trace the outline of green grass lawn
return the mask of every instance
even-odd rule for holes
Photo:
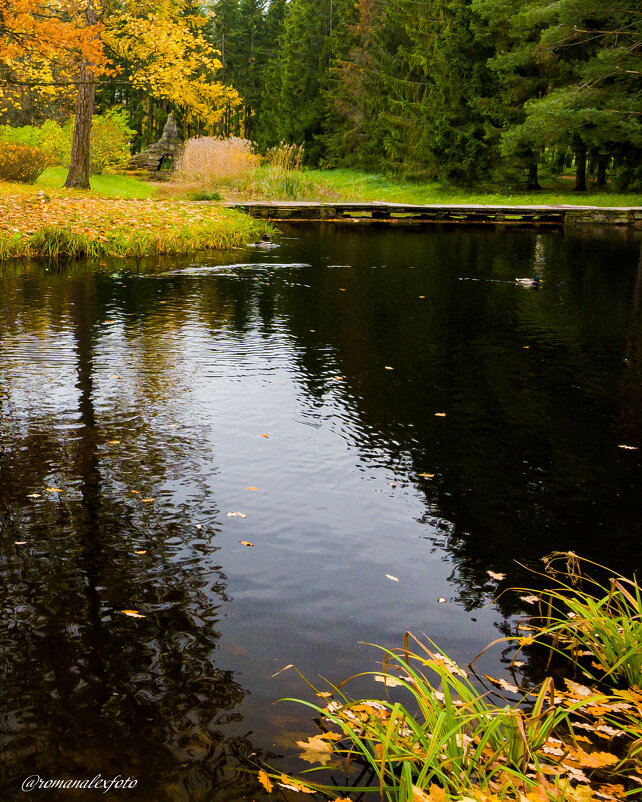
[[[620,194],[592,191],[576,193],[561,186],[562,181],[557,182],[556,186],[535,192],[513,190],[501,191],[495,187],[486,191],[478,189],[445,188],[435,183],[411,183],[348,169],[310,170],[305,173],[318,184],[322,193],[324,185],[326,196],[339,195],[343,200],[397,202],[423,204],[460,204],[469,203],[482,204],[535,205],[550,204],[602,206],[642,206],[642,194]]]
[[[154,197],[157,189],[146,182],[132,176],[117,174],[105,174],[90,176],[91,191],[96,194],[105,197],[128,199],[128,198],[143,199]],[[58,189],[63,187],[67,174],[67,169],[63,167],[50,167],[36,180],[36,186],[43,189]]]

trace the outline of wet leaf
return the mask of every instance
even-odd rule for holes
[[[437,417],[446,417],[446,413],[444,412],[436,412],[435,415]]]
[[[133,552],[137,555],[143,555],[147,553],[147,551],[145,550],[137,550]]]
[[[27,494],[27,498],[40,498],[41,496],[41,494],[37,493]]]
[[[121,610],[120,612],[130,617],[138,618],[142,618],[147,617],[143,614],[142,614],[135,610]]]
[[[433,473],[419,473],[418,476],[424,478],[434,478],[435,474]]]
[[[373,680],[377,682],[384,683],[388,687],[403,687],[405,683],[389,675],[375,675]]]
[[[570,748],[569,751],[573,761],[583,768],[601,768],[612,765],[618,762],[617,756],[607,752],[597,752],[588,753],[580,748]]]
[[[151,497],[147,498],[142,498],[141,501],[143,503],[150,503],[154,501],[155,499],[154,497]]]
[[[491,578],[497,581],[505,580],[506,576],[504,573],[499,573],[488,570],[487,573]]]
[[[303,741],[296,741],[297,746],[303,750],[300,756],[305,761],[313,764],[318,763],[325,765],[332,759],[333,753],[333,749],[332,745],[322,738],[318,736],[314,736],[309,738],[307,742]]]
[[[633,446],[622,444],[618,446],[618,447],[625,450],[638,450],[638,448],[637,446]]]
[[[392,575],[388,574],[386,574],[386,578],[390,580],[395,582],[399,582],[399,579],[396,577]]]
[[[565,678],[565,682],[571,694],[577,698],[582,698],[589,697],[594,694],[588,687],[578,684],[567,678]]]
[[[520,599],[525,602],[529,604],[533,604],[538,602],[539,601],[539,597],[535,595],[529,595],[525,596],[520,596]]]
[[[332,693],[330,692],[317,692],[316,696],[322,698],[328,698],[332,697]]]
[[[273,784],[264,770],[260,770],[257,777],[259,782],[268,793],[271,793],[273,788]]]
[[[433,802],[433,797],[425,793],[422,789],[414,785],[412,787],[412,802]]]
[[[240,544],[249,547],[254,547],[254,544],[248,541],[244,541],[242,540],[241,539]]]
[[[269,438],[269,434],[265,433],[263,434],[259,434],[258,437]]]
[[[231,518],[236,517],[245,518],[247,517],[244,513],[236,511],[234,511],[226,513],[226,516]]]
[[[280,785],[285,788],[297,792],[309,794],[314,794],[315,791],[299,783],[288,777],[284,773],[281,776],[281,781]]]
[[[256,491],[259,489],[256,487],[252,486],[248,486],[244,489],[247,491]]]
[[[438,599],[438,603],[440,604],[448,602],[446,601],[448,600],[444,597],[439,597]]]
[[[14,544],[17,545],[23,545],[27,544],[27,541],[14,541]]]
[[[62,489],[54,487],[48,487],[47,489],[46,487],[46,492],[53,493],[62,493],[63,491]]]
[[[112,374],[112,378],[115,379],[121,379],[121,376],[116,374]]]
[[[385,366],[383,367],[387,370],[393,370],[395,369],[391,366]]]

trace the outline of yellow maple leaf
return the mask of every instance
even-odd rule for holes
[[[307,741],[296,741],[296,743],[303,751],[300,756],[305,761],[313,764],[318,763],[325,765],[330,761],[333,755],[333,748],[331,744],[321,736],[311,736]]]

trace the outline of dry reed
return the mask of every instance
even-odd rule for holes
[[[255,152],[253,143],[249,140],[236,137],[225,139],[214,137],[198,137],[187,141],[176,171],[178,181],[197,179],[213,183],[240,176],[258,167],[260,163],[260,158]]]

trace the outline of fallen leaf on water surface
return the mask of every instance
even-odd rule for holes
[[[133,552],[135,553],[133,554],[139,555],[143,555],[147,553],[147,551],[145,550],[138,550]]]
[[[155,499],[154,497],[151,497],[147,498],[142,498],[141,501],[143,503],[150,503],[154,501]]]
[[[294,668],[294,664],[289,664],[284,667],[271,676],[275,677],[281,673],[292,668]]]
[[[412,788],[412,802],[433,802],[433,796],[426,794],[423,790],[418,787],[413,785]]]
[[[618,446],[619,448],[627,450],[638,450],[638,447],[634,446],[624,445],[626,444],[622,444]]]
[[[448,600],[444,597],[439,597],[438,599],[438,603],[440,604],[448,602],[446,601]]]
[[[258,781],[268,793],[271,793],[273,788],[273,784],[270,780],[267,774],[263,769],[258,772]]]
[[[265,438],[269,438],[269,434],[265,433],[266,434],[260,434],[257,436]]]
[[[41,494],[37,493],[27,494],[27,498],[40,498],[41,496]]]
[[[312,329],[308,330],[312,333],[316,333],[316,330]]]
[[[332,745],[322,738],[318,736],[308,737],[308,741],[296,741],[297,746],[304,750],[299,756],[308,763],[319,763],[323,765],[327,764],[332,759],[333,753],[333,749]]]
[[[23,545],[27,544],[27,541],[14,541],[15,545]]]
[[[421,299],[425,299],[425,295],[420,295],[419,298]]]
[[[595,791],[596,796],[609,800],[613,800],[622,799],[625,795],[625,789],[623,785],[619,784],[614,785],[610,784],[601,786]]]
[[[521,693],[518,687],[508,682],[502,678],[497,679],[488,675],[484,675],[488,679],[494,684],[511,693],[517,694]]]
[[[389,687],[403,687],[405,683],[391,676],[387,675],[374,675],[374,681],[378,682],[383,683]]]
[[[391,487],[395,487],[399,484],[396,482],[390,482],[387,484]]]
[[[446,417],[446,413],[444,412],[436,412],[435,415],[437,417]]]
[[[112,374],[111,378],[116,379],[121,379],[121,376],[116,374]]]
[[[130,617],[138,618],[142,618],[147,617],[144,615],[139,613],[138,611],[134,610],[121,610],[120,612]]]
[[[197,530],[201,530],[202,529],[202,525],[200,524],[196,524],[195,527]]]
[[[46,488],[46,492],[53,493],[59,493],[63,492],[63,490],[59,488],[53,487],[48,487],[50,488]]]
[[[433,473],[421,473],[417,476],[424,478],[434,478],[435,474]]]
[[[254,547],[254,544],[248,541],[244,541],[243,540],[239,541],[240,544],[249,547]]]
[[[580,748],[571,748],[569,750],[571,758],[583,768],[601,768],[606,766],[613,765],[619,761],[617,756],[607,752],[596,752],[588,753]]]
[[[586,697],[590,697],[593,693],[589,688],[583,685],[576,683],[569,679],[565,677],[565,682],[571,694],[577,697],[581,698]]]
[[[393,370],[395,369],[391,366],[384,366],[386,370]]]
[[[500,581],[506,578],[506,575],[502,573],[499,573],[488,570],[487,573],[491,578],[497,581]]]
[[[231,511],[233,512],[228,512],[227,511],[226,516],[231,518],[234,517],[246,518],[247,517],[244,513],[236,511]]]
[[[347,290],[344,288],[339,288],[339,291],[341,291],[345,292]]]
[[[386,578],[390,580],[395,582],[399,582],[399,579],[396,577],[392,575],[388,574],[386,574]]]
[[[244,489],[247,491],[257,491],[258,489],[257,487],[249,486],[248,486]]]
[[[332,693],[330,692],[317,692],[317,697],[324,698],[328,698],[332,696]]]
[[[520,596],[520,599],[529,604],[533,604],[538,602],[539,598],[538,596],[534,595],[529,595],[527,596]]]
[[[111,440],[106,442],[109,442],[107,443],[112,445],[116,445],[120,444],[121,441],[119,440]]]
[[[301,793],[312,794],[317,793],[312,789],[300,784],[292,782],[287,782],[290,778],[286,777],[286,775],[281,775],[282,782],[279,783],[280,786],[286,789]]]

